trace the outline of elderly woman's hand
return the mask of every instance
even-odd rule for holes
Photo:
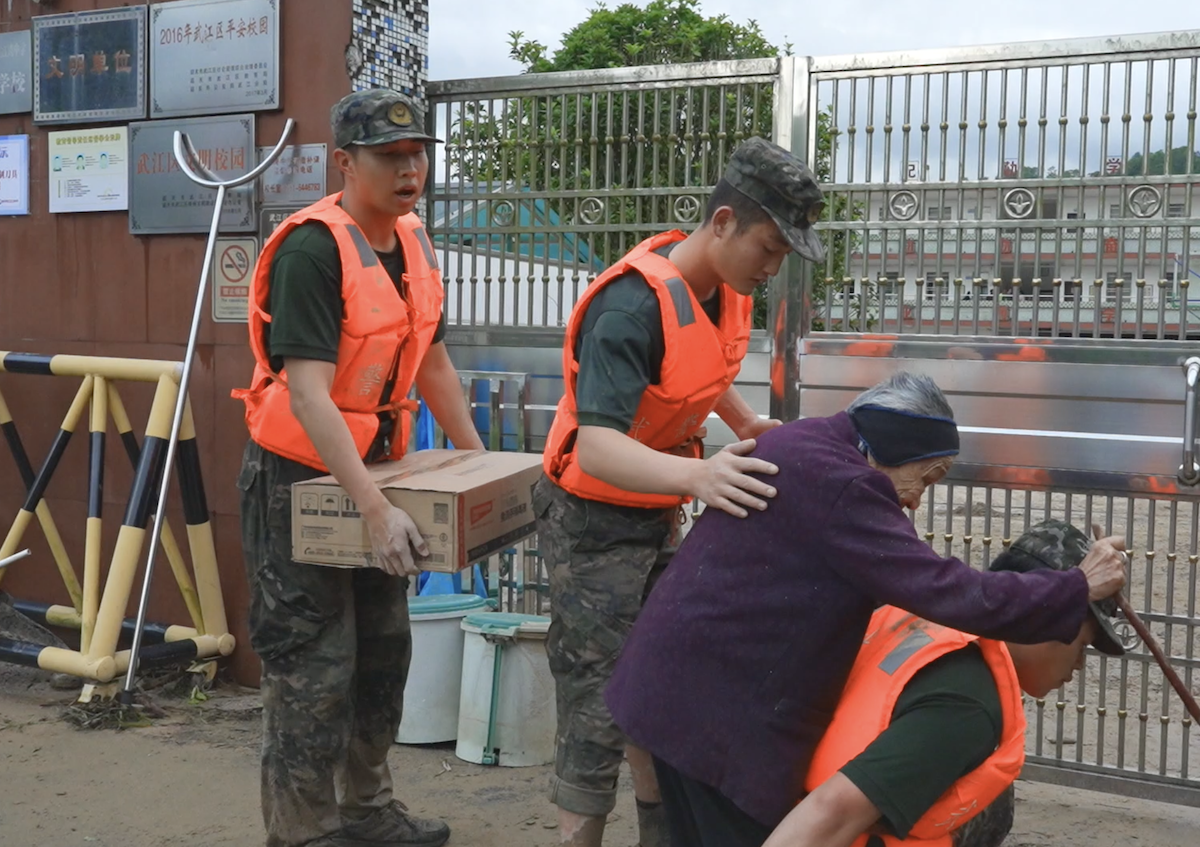
[[[1088,601],[1095,601],[1105,599],[1114,595],[1126,585],[1126,568],[1129,562],[1128,555],[1125,551],[1125,539],[1119,536],[1113,536],[1096,540],[1079,566],[1087,578],[1089,588]],[[1098,527],[1094,527],[1094,532],[1099,535]]]

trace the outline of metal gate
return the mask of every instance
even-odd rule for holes
[[[540,450],[561,390],[561,328],[582,288],[630,245],[656,231],[694,228],[731,148],[751,133],[769,137],[813,162],[830,199],[822,229],[830,252],[824,269],[789,260],[771,286],[770,313],[754,341],[738,385],[756,410],[785,418],[839,411],[853,394],[900,366],[930,372],[947,391],[963,426],[964,458],[914,518],[930,543],[979,567],[1034,520],[1051,515],[1125,534],[1134,553],[1129,593],[1190,686],[1197,670],[1200,513],[1195,487],[1180,481],[1187,340],[1200,334],[1200,311],[1188,303],[1189,280],[1200,275],[1200,259],[1191,261],[1200,213],[1193,199],[1200,172],[1195,133],[1200,32],[884,55],[762,60],[431,83],[431,110],[447,143],[428,195],[427,221],[446,277],[450,344],[461,369],[525,375],[521,396],[491,397],[487,427],[523,433],[522,442]],[[1190,773],[1200,742],[1149,654],[1129,634],[1132,651],[1120,662],[1094,655],[1073,687],[1030,705],[1028,777],[1200,805],[1200,782]],[[541,610],[545,575],[532,548],[509,573],[528,610]],[[714,448],[732,437],[714,420],[709,428]]]
[[[1196,118],[1200,33],[807,60],[795,76],[808,90],[810,138],[827,121],[830,155],[825,237],[831,253],[816,282],[795,277],[786,303],[800,315],[779,352],[797,373],[781,406],[810,416],[837,412],[858,391],[901,367],[931,373],[948,393],[965,436],[962,459],[913,518],[932,546],[981,567],[1030,524],[1052,516],[1126,536],[1132,560],[1128,595],[1192,689],[1198,651],[1197,572],[1200,509],[1190,457],[1182,471],[1187,410],[1185,359],[1199,350],[1200,313],[1187,294],[1200,275]],[[1028,777],[1200,805],[1200,783],[1191,771],[1200,754],[1200,738],[1147,650],[1125,624],[1129,654],[1119,661],[1093,654],[1073,685],[1027,706],[1030,721]]]

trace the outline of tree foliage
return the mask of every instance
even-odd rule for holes
[[[699,223],[707,197],[737,144],[753,135],[770,138],[774,130],[772,81],[727,84],[695,80],[666,86],[616,86],[581,90],[577,93],[518,95],[498,101],[466,101],[455,116],[446,153],[453,168],[466,182],[496,184],[530,193],[560,225],[586,233],[591,253],[602,266],[613,262],[647,236],[673,228],[690,229]],[[566,34],[554,52],[520,32],[510,32],[510,53],[529,74],[736,59],[768,58],[790,53],[791,45],[772,46],[753,20],[741,25],[724,16],[704,17],[696,0],[651,0],[644,8],[628,3],[612,8],[600,5]],[[830,112],[818,115],[818,144],[810,163],[820,182],[830,181],[834,136]],[[855,235],[838,231],[828,241],[830,260],[814,277],[840,279]],[[847,220],[851,211],[844,197],[828,196],[826,219]],[[766,326],[766,290],[756,297],[755,327]]]
[[[1130,156],[1126,165],[1126,174],[1130,176],[1160,176],[1169,173],[1166,169],[1168,158],[1165,150],[1158,150],[1145,157],[1140,153]],[[1186,145],[1171,149],[1169,158],[1171,174],[1200,174],[1200,152],[1191,152],[1191,165],[1189,170],[1189,151]]]
[[[699,0],[652,0],[644,9],[628,2],[611,9],[600,3],[585,20],[564,35],[561,46],[551,57],[543,43],[525,39],[522,32],[511,32],[511,55],[530,73],[768,57],[777,54],[777,49],[766,40],[755,21],[740,26],[725,16],[705,17],[699,10]]]

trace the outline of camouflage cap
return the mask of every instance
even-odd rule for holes
[[[812,225],[819,219],[825,203],[823,194],[809,168],[785,149],[757,136],[742,143],[733,153],[724,177],[733,187],[760,205],[774,220],[783,236],[798,254],[816,264],[825,260],[825,248]]]
[[[336,149],[353,145],[375,146],[402,140],[413,140],[434,143],[442,143],[425,132],[423,113],[412,98],[390,89],[372,89],[352,93],[341,99],[331,110],[331,123]]]
[[[1060,520],[1050,519],[1031,527],[992,562],[989,570],[1000,571],[1029,572],[1042,569],[1067,570],[1079,566],[1090,550],[1091,542],[1085,534],[1070,524]],[[1111,621],[1119,610],[1114,598],[1089,603],[1097,627],[1097,633],[1091,645],[1101,652],[1113,656],[1123,656],[1125,651]]]

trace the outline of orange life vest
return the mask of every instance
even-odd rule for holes
[[[245,419],[252,439],[264,448],[311,467],[329,472],[304,429],[291,412],[286,374],[271,371],[268,349],[271,264],[280,244],[298,225],[314,220],[323,222],[332,231],[341,257],[343,317],[331,397],[344,418],[361,457],[367,457],[381,426],[380,413],[393,416],[397,423],[377,459],[401,459],[408,444],[415,404],[407,399],[418,368],[433,340],[441,315],[444,293],[432,246],[418,217],[410,213],[397,220],[396,230],[404,257],[407,300],[403,298],[372,247],[353,219],[339,205],[340,191],[294,214],[281,223],[263,247],[253,275],[249,299],[249,338],[255,361],[251,388],[234,390],[233,396],[246,402]],[[387,382],[394,382],[388,400],[383,396]]]
[[[885,606],[875,612],[832,721],[814,753],[804,786],[810,793],[861,752],[890,724],[892,712],[904,687],[919,670],[938,658],[976,642],[996,681],[1003,715],[1001,739],[996,751],[975,770],[958,780],[912,828],[904,841],[891,836],[878,836],[887,847],[952,847],[951,833],[988,807],[1019,775],[1025,759],[1024,740],[1026,725],[1019,682],[1006,645],[937,625],[895,607]],[[865,847],[869,838],[865,833],[852,846]]]
[[[653,251],[686,238],[682,232],[670,231],[645,240],[597,278],[575,305],[566,332],[563,351],[564,394],[558,405],[544,451],[544,469],[548,477],[569,492],[586,499],[642,508],[673,508],[689,500],[685,497],[627,492],[582,472],[574,450],[578,428],[575,392],[579,366],[574,353],[588,304],[607,283],[632,270],[641,273],[655,293],[660,304],[664,337],[664,353],[659,384],[647,386],[628,435],[653,449],[699,457],[702,447],[695,436],[739,372],[749,341],[753,306],[752,297],[737,294],[726,286],[721,292],[720,326],[714,326],[675,265]]]

